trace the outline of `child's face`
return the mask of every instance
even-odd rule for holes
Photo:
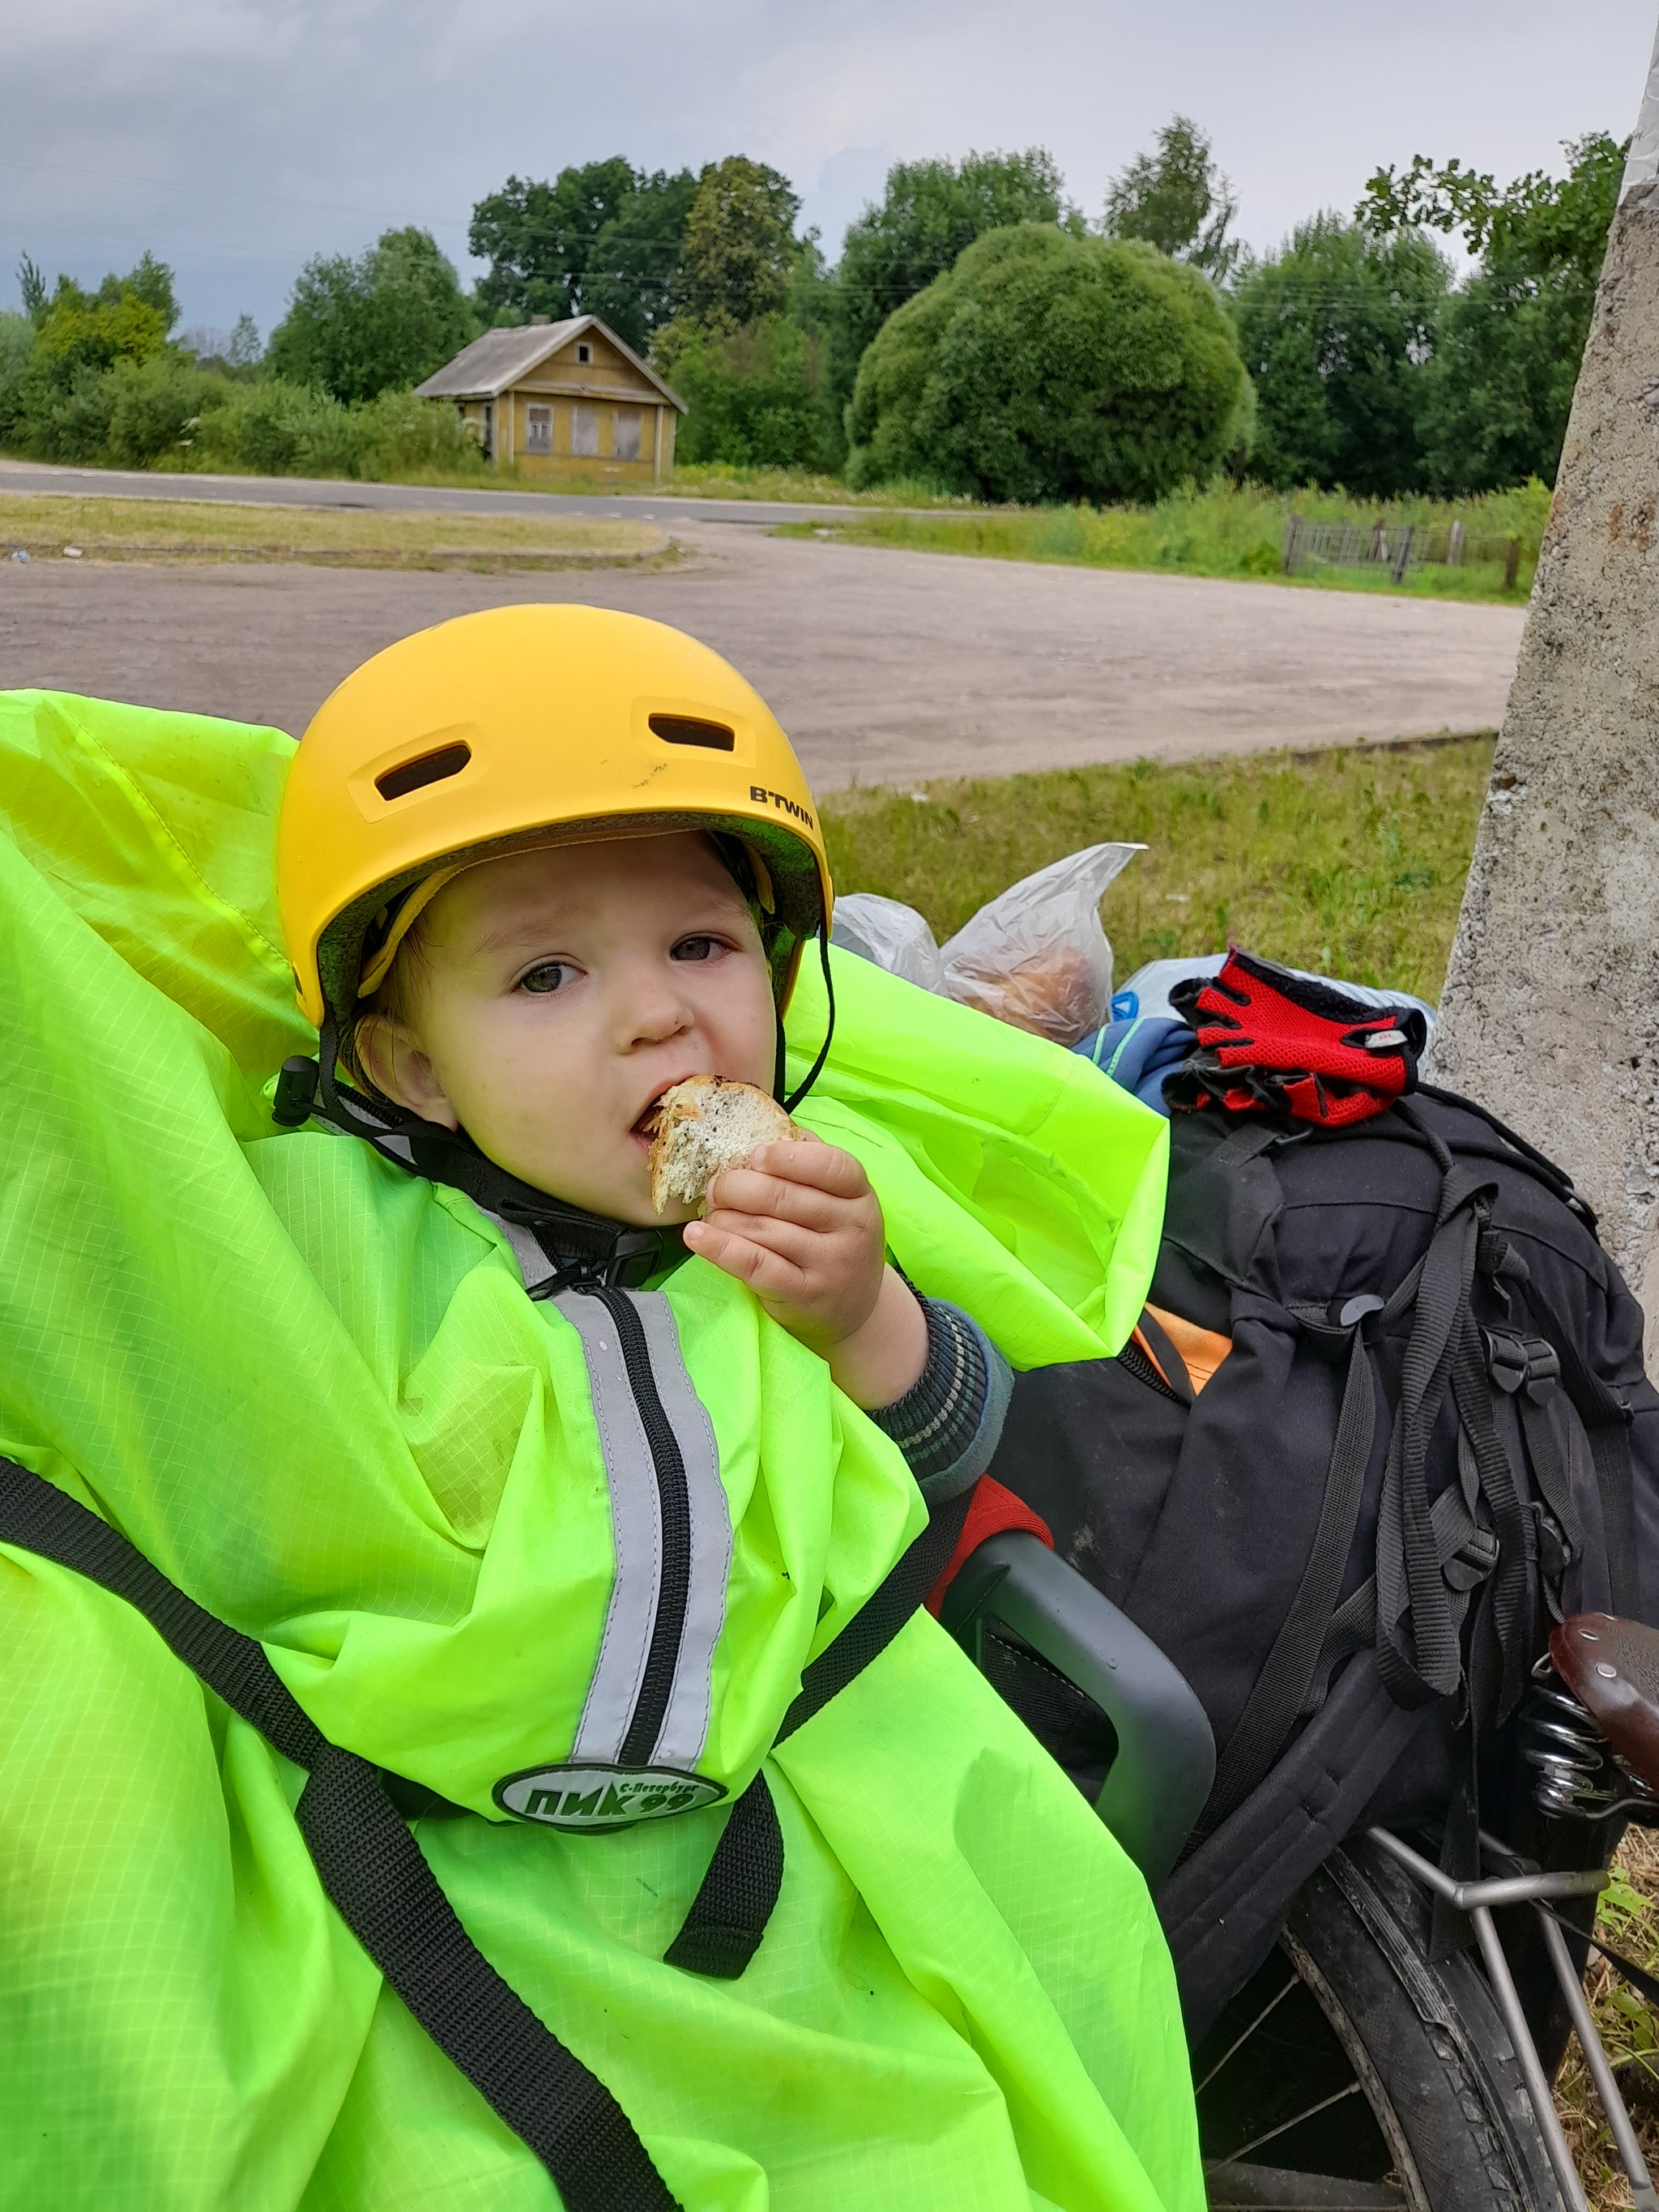
[[[374,1081],[390,1097],[430,1120],[465,1129],[489,1158],[536,1188],[606,1217],[640,1225],[690,1218],[691,1207],[656,1215],[650,1206],[647,1142],[638,1126],[663,1090],[692,1074],[713,1073],[771,1088],[775,1042],[771,979],[755,925],[740,892],[703,836],[688,833],[532,850],[471,866],[447,884],[425,910],[416,948],[398,954],[404,1018],[371,1015],[359,1030],[359,1048]]]

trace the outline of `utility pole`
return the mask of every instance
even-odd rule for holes
[[[1480,1100],[1566,1169],[1601,1218],[1601,1235],[1649,1314],[1649,1368],[1659,1350],[1659,52],[1657,39],[1604,262],[1519,656],[1461,914],[1431,1061],[1432,1079]]]

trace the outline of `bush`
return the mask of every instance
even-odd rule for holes
[[[15,434],[22,412],[25,386],[34,356],[35,328],[27,316],[0,313],[0,445],[9,441]]]
[[[38,359],[25,386],[23,418],[29,451],[40,458],[75,464],[98,463],[106,458],[114,398],[110,374],[85,367],[75,372],[66,390],[43,371]]]
[[[672,325],[662,335],[654,351],[655,365],[687,402],[689,411],[677,439],[677,459],[689,464],[711,463],[765,467],[817,466],[822,459],[818,342],[781,313],[774,313],[733,333],[684,323]]]
[[[380,481],[429,472],[447,474],[483,473],[489,465],[476,438],[465,428],[459,410],[451,403],[420,399],[407,392],[387,392],[352,411],[356,444],[349,473],[363,480]]]
[[[271,379],[249,386],[219,380],[214,404],[202,410],[189,457],[190,466],[276,475],[341,476],[375,481],[425,472],[449,474],[483,472],[486,464],[476,441],[463,429],[458,410],[447,404],[421,400],[406,392],[389,392],[350,407],[313,388]]]
[[[959,163],[935,159],[896,163],[888,172],[882,202],[866,207],[846,230],[841,261],[828,287],[826,379],[840,435],[840,418],[852,394],[861,356],[893,311],[953,266],[963,251],[984,234],[1024,222],[1059,222],[1063,214],[1063,180],[1052,155],[1040,147],[1016,154],[969,152]]]
[[[149,467],[165,461],[181,466],[195,446],[200,420],[228,400],[233,388],[221,377],[187,366],[172,356],[142,362],[123,361],[111,369],[106,379],[109,415],[106,442],[109,459],[130,467]]]
[[[889,318],[861,362],[849,416],[848,481],[857,487],[910,475],[996,501],[1152,501],[1187,479],[1206,480],[1238,445],[1248,381],[1226,317],[1207,281],[1141,242],[1079,237],[1052,225],[1022,224],[988,233],[963,252],[952,269]]]

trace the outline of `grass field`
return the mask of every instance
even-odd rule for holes
[[[1493,749],[1490,734],[1426,744],[1247,756],[1166,765],[1150,762],[930,785],[918,790],[838,793],[823,802],[827,838],[838,889],[877,890],[918,907],[941,939],[1008,884],[1068,852],[1099,840],[1139,841],[1148,845],[1109,890],[1102,912],[1121,978],[1148,958],[1218,951],[1234,940],[1262,955],[1349,979],[1438,998]]]
[[[940,514],[869,513],[781,526],[779,534],[965,556],[1293,582],[1297,587],[1359,590],[1476,600],[1523,601],[1529,590],[1549,507],[1549,490],[1535,482],[1518,489],[1454,503],[1418,500],[1367,502],[1316,490],[1283,495],[1249,485],[1176,493],[1152,507],[1026,508]],[[1292,510],[1315,521],[1449,524],[1461,519],[1470,538],[1518,540],[1520,558],[1515,586],[1504,591],[1503,559],[1416,569],[1399,586],[1378,568],[1300,570],[1293,580],[1283,575],[1282,551],[1286,519]]]
[[[469,516],[415,512],[324,509],[251,503],[83,497],[0,492],[0,558],[20,548],[34,558],[62,558],[72,546],[86,557],[100,560],[284,562],[428,570],[457,568],[489,573],[653,563],[672,556],[665,531],[651,523],[556,516]]]

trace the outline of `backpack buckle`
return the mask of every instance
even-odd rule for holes
[[[1462,1593],[1471,1590],[1486,1579],[1497,1567],[1501,1547],[1496,1533],[1476,1526],[1471,1528],[1458,1547],[1445,1562],[1442,1572],[1449,1587]]]
[[[1488,1374],[1495,1388],[1510,1395],[1524,1389],[1534,1401],[1540,1398],[1546,1387],[1559,1380],[1561,1362],[1554,1346],[1541,1336],[1523,1336],[1510,1332],[1482,1329]]]

